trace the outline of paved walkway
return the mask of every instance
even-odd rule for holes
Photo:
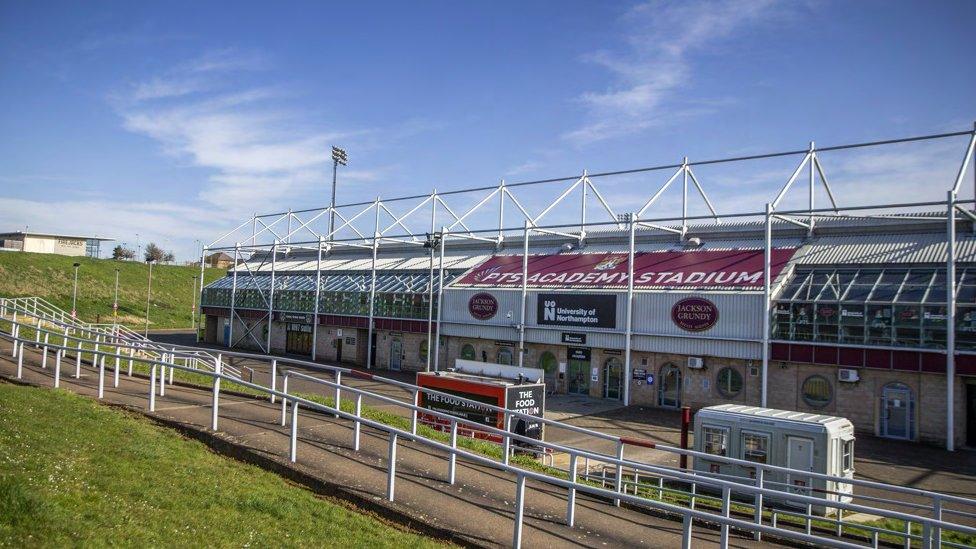
[[[352,452],[351,422],[301,410],[299,421],[298,464],[288,463],[288,429],[280,426],[280,407],[263,400],[221,394],[219,432],[210,433],[211,391],[175,385],[166,387],[166,397],[157,397],[156,412],[148,415],[164,421],[177,423],[202,437],[234,445],[241,453],[316,479],[322,492],[354,501],[367,502],[406,523],[426,525],[460,543],[481,546],[510,546],[513,526],[515,482],[514,476],[460,460],[456,485],[446,484],[447,456],[408,441],[398,446],[395,502],[386,501],[388,437],[383,433],[364,428],[360,452]],[[680,541],[680,523],[628,508],[615,508],[602,501],[581,495],[577,499],[576,528],[565,526],[566,491],[531,481],[527,482],[523,544],[527,547],[547,547],[570,544],[592,547],[622,546],[677,547]],[[105,401],[147,414],[148,385],[144,378],[122,376],[119,387],[113,389],[111,368],[106,371]],[[81,379],[72,379],[73,359],[62,370],[61,387],[93,398],[97,393],[97,371],[85,366]],[[27,347],[24,381],[46,387],[53,386],[53,358],[46,369],[41,369],[38,351]],[[16,370],[7,344],[0,351],[0,376],[12,378]],[[717,543],[717,532],[696,526],[695,545]],[[757,547],[753,540],[733,537],[733,547]]]

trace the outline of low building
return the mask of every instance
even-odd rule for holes
[[[338,249],[317,263],[314,252],[261,253],[205,289],[202,301],[209,341],[242,347],[287,352],[364,365],[369,355],[375,368],[424,371],[432,348],[440,352],[429,360],[444,370],[460,359],[519,364],[544,369],[548,386],[559,392],[622,400],[628,404],[667,408],[731,403],[758,406],[762,401],[765,345],[767,407],[849,417],[858,430],[900,440],[945,441],[947,406],[954,407],[957,443],[976,445],[976,241],[971,220],[958,220],[955,250],[956,322],[948,327],[946,221],[941,217],[913,216],[821,218],[815,232],[782,221],[771,222],[769,331],[765,335],[764,222],[689,227],[688,238],[677,241],[671,231],[642,228],[636,232],[632,272],[627,231],[590,232],[584,246],[558,235],[533,236],[524,268],[520,238],[507,239],[502,250],[488,244],[452,241],[445,247],[442,294],[429,254],[414,247],[388,245],[375,263],[375,284],[369,250]],[[955,389],[953,402],[947,402],[947,335],[954,334]]]
[[[209,267],[223,269],[227,269],[235,265],[234,258],[228,254],[223,252],[217,252],[206,257],[206,265]]]
[[[70,256],[86,256],[96,258],[100,257],[100,250],[101,242],[108,242],[114,239],[89,236],[67,235],[46,233],[24,232],[18,232],[0,233],[0,249],[6,250],[54,254]]]

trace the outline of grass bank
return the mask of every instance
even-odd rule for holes
[[[80,319],[89,322],[111,322],[115,283],[115,270],[119,270],[119,322],[137,328],[144,328],[148,283],[148,265],[144,263],[63,256],[51,254],[0,252],[0,297],[41,297],[66,311],[71,311],[74,272],[73,263],[80,262],[78,282],[78,314]],[[153,266],[152,297],[150,311],[150,329],[189,328],[194,297],[194,278],[199,276],[199,267],[167,265]],[[225,270],[209,268],[204,272],[205,284],[224,276]]]
[[[270,472],[213,454],[200,442],[191,441],[140,418],[65,391],[23,387],[0,383],[0,546],[25,547],[78,545],[93,546],[262,546],[435,547],[437,542],[397,529],[373,517],[360,514],[290,484]]]

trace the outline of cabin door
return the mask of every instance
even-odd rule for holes
[[[812,471],[814,462],[813,457],[814,445],[811,439],[801,437],[787,436],[787,468],[799,471]],[[790,492],[801,495],[813,495],[809,488],[812,488],[812,478],[800,474],[791,473],[786,476]]]

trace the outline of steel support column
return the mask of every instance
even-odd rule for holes
[[[439,273],[437,309],[437,318],[435,338],[434,372],[439,371],[440,345],[440,336],[441,324],[443,313],[443,289],[444,278],[443,267],[445,250],[446,234],[445,236],[446,229],[442,225],[440,234]]]
[[[205,331],[205,326],[202,322],[205,318],[202,312],[205,281],[205,273],[206,247],[201,248],[200,276],[199,299],[200,308],[199,311],[195,310],[194,313],[197,318],[197,326],[196,341],[198,342],[202,341],[201,332],[201,326]],[[234,267],[236,270],[236,263]]]
[[[317,357],[317,337],[319,322],[319,313],[320,291],[322,252],[324,237],[319,236],[318,243],[316,268],[315,287],[313,322],[311,360],[315,361]]]
[[[271,340],[273,323],[274,307],[274,290],[276,275],[276,258],[279,241],[276,239],[272,245],[271,254],[272,252],[270,282],[268,304],[267,331],[265,352],[271,353]]]
[[[946,229],[947,247],[946,272],[947,306],[946,323],[947,327],[946,356],[946,448],[949,452],[954,450],[955,360],[955,325],[956,303],[955,256],[956,251],[955,234],[955,220],[956,198],[954,190],[948,190],[947,195],[947,225]]]
[[[625,406],[630,405],[630,391],[632,360],[632,344],[633,322],[635,255],[637,214],[631,212],[629,222],[628,275],[626,318],[625,345],[625,355],[623,379],[623,401]]]
[[[230,307],[229,328],[227,341],[225,343],[229,349],[233,346],[234,325],[236,310],[236,295],[238,272],[238,267],[237,267],[240,255],[240,243],[236,243],[235,248],[234,265],[234,269],[232,277],[232,286],[230,300]]]
[[[761,387],[761,407],[768,407],[768,375],[770,336],[770,317],[771,283],[771,259],[772,205],[767,202],[765,217],[764,260],[764,294],[762,350]]]
[[[521,270],[522,279],[518,330],[519,334],[519,352],[518,365],[520,368],[524,366],[525,346],[525,334],[526,312],[527,290],[528,253],[529,247],[530,222],[526,221],[524,225],[523,240],[522,271]]]
[[[372,368],[375,358],[372,352],[373,347],[372,342],[374,331],[374,311],[376,283],[376,265],[380,234],[379,231],[379,198],[377,197],[375,204],[375,220],[372,246],[371,269],[371,280],[368,306],[367,347],[367,361],[366,365],[367,369]]]
[[[432,363],[433,344],[432,340],[433,336],[434,294],[434,258],[435,248],[433,240],[436,226],[436,188],[431,196],[431,216],[430,239],[428,243],[430,251],[429,274],[428,283],[428,308],[427,353],[425,371],[430,372]]]

